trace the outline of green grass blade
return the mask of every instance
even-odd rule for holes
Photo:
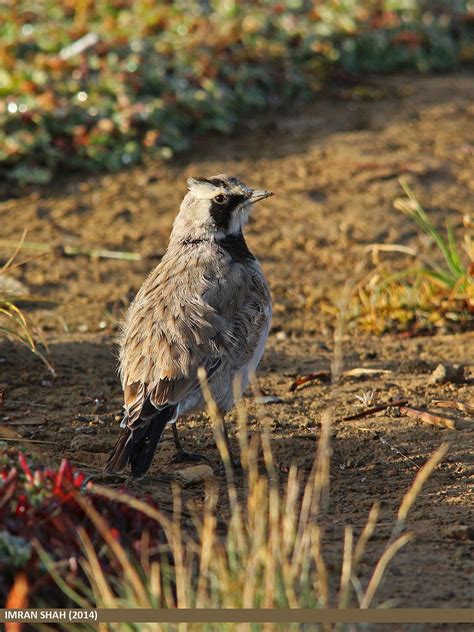
[[[441,272],[439,268],[437,273],[444,277],[445,281],[450,278],[450,286],[452,286],[457,282],[459,278],[465,274],[465,270],[459,257],[452,230],[448,226],[448,241],[446,241],[442,235],[431,222],[409,186],[404,180],[399,181],[411,204],[402,201],[397,207],[415,221],[422,230],[433,239],[441,253],[446,263],[449,270],[449,275],[445,271]]]
[[[456,242],[453,228],[447,221],[446,224],[448,238],[448,242],[451,258],[452,263],[454,267],[458,270],[458,274],[460,277],[466,275],[467,271],[460,258],[460,257]]]

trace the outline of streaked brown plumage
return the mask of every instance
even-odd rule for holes
[[[161,262],[149,276],[139,291],[128,312],[123,326],[120,349],[120,368],[124,397],[125,416],[122,424],[125,428],[105,466],[108,472],[121,471],[130,462],[133,475],[142,475],[147,471],[164,428],[181,416],[203,408],[204,404],[197,374],[199,367],[205,367],[212,395],[223,414],[233,406],[233,380],[239,375],[245,388],[262,355],[271,321],[271,298],[267,284],[258,263],[248,248],[242,233],[253,203],[271,194],[264,191],[253,191],[235,178],[225,175],[209,178],[188,178],[188,191],[175,221],[168,248]]]

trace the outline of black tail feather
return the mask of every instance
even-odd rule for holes
[[[174,416],[174,406],[167,406],[160,410],[156,410],[151,416],[147,411],[143,417],[143,425],[132,430],[128,427],[124,429],[113,449],[104,468],[107,473],[121,472],[127,465],[131,464],[132,475],[136,477],[142,476],[148,471],[162,434],[167,424]]]
[[[123,471],[128,462],[128,450],[126,449],[128,444],[131,439],[132,432],[129,428],[125,428],[120,435],[112,451],[109,456],[104,469],[106,473],[116,473]]]
[[[148,471],[162,434],[167,423],[167,421],[156,420],[149,422],[147,430],[144,436],[140,441],[135,443],[135,448],[129,460],[133,477],[138,477],[142,476]]]

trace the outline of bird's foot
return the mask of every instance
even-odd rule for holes
[[[205,455],[195,452],[190,452],[181,448],[172,458],[172,463],[197,462],[204,461],[209,464],[210,463],[209,459]]]

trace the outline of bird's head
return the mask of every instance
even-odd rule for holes
[[[254,203],[272,195],[272,192],[252,189],[235,177],[223,174],[207,178],[190,176],[187,180],[188,191],[183,200],[177,217],[174,224],[173,235],[185,236],[192,239],[209,237],[220,238],[241,233],[243,227],[247,222]]]

